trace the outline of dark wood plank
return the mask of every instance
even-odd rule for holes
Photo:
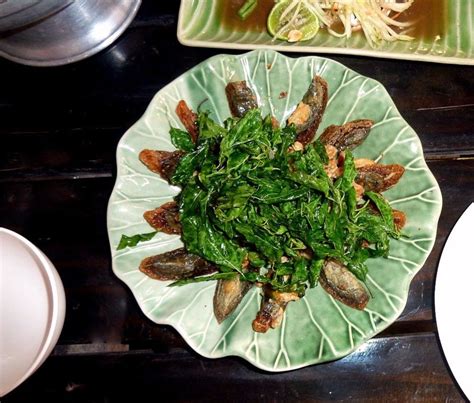
[[[24,235],[40,247],[51,259],[58,269],[67,290],[68,304],[65,328],[60,340],[61,344],[90,342],[98,338],[110,342],[121,341],[128,344],[148,342],[160,349],[183,344],[180,337],[173,331],[154,324],[141,313],[131,293],[112,273],[105,218],[108,199],[113,185],[113,178],[95,178],[97,179],[12,182],[0,183],[0,225],[14,230]],[[386,330],[385,335],[433,329],[433,285],[438,261],[447,236],[460,214],[474,199],[474,159],[450,161],[444,160],[430,162],[429,166],[438,179],[445,198],[435,247],[423,268],[413,280],[407,305],[398,322]]]
[[[0,150],[0,180],[21,180],[45,175],[36,168],[49,169],[48,177],[72,175],[71,170],[100,174],[113,171],[115,163],[115,148],[121,136],[141,115],[155,92],[176,76],[175,71],[162,73],[157,65],[156,74],[162,78],[158,81],[154,75],[130,88],[120,88],[122,82],[134,82],[133,73],[119,77],[113,93],[107,87],[82,94],[78,93],[79,89],[70,89],[70,94],[52,94],[46,101],[38,99],[31,101],[31,96],[24,94],[24,98],[9,98],[3,93],[4,100],[0,100],[0,115],[2,119],[0,134],[3,146]],[[398,89],[396,80],[391,77],[386,77],[386,85],[391,89],[402,114],[418,133],[422,141],[427,159],[434,159],[474,155],[474,99],[470,98],[474,91],[474,82],[455,76],[450,86],[452,92],[460,94],[460,102],[464,105],[457,105],[452,98],[444,103],[441,99],[428,101],[422,99],[417,104],[409,94],[410,88]],[[87,87],[84,77],[89,77],[94,73],[83,67],[76,81]],[[425,80],[420,84],[413,78],[417,93],[422,92],[421,87],[429,85]],[[46,93],[44,89],[36,89],[34,93]],[[186,70],[180,62],[177,71]],[[422,76],[434,73],[428,69]],[[387,64],[387,69],[396,68]],[[24,114],[27,109],[28,113],[27,120]],[[145,64],[153,63],[146,59]],[[66,85],[60,82],[59,88]],[[190,51],[183,49],[184,54]],[[139,76],[147,75],[140,72]],[[436,106],[430,106],[432,101]]]
[[[32,378],[1,402],[37,401],[135,401],[154,396],[162,400],[187,401],[191,400],[278,401],[286,400],[309,401],[349,400],[354,401],[465,401],[451,377],[440,353],[433,313],[433,293],[437,266],[446,238],[457,219],[474,198],[474,71],[471,67],[327,55],[360,73],[378,80],[386,87],[403,116],[420,136],[431,169],[439,181],[445,199],[435,246],[423,269],[414,278],[405,310],[396,322],[353,354],[339,361],[281,374],[267,374],[236,358],[210,360],[197,356],[172,327],[156,325],[143,315],[128,288],[115,277],[111,269],[106,226],[106,208],[115,177],[115,150],[122,133],[141,116],[154,94],[167,83],[198,63],[216,54],[241,52],[216,49],[185,48],[176,41],[176,28],[179,0],[161,2],[144,0],[138,15],[128,30],[111,46],[91,58],[71,65],[46,69],[23,66],[0,59],[0,224],[26,236],[41,248],[57,267],[66,289],[67,309],[65,326],[54,354]],[[293,58],[306,55],[288,54]]]
[[[71,65],[45,69],[22,66],[0,59],[0,111],[2,148],[0,152],[0,172],[3,178],[24,180],[42,174],[34,168],[44,167],[51,169],[48,175],[64,176],[73,168],[90,172],[113,168],[115,147],[120,137],[142,114],[153,96],[158,90],[185,71],[209,57],[219,53],[237,53],[216,49],[198,49],[181,46],[176,39],[178,1],[170,2],[145,2],[135,23],[111,46],[96,56]],[[474,155],[474,70],[470,67],[356,57],[327,55],[359,72],[379,80],[387,89],[402,114],[419,134],[428,158]],[[299,54],[288,54],[295,58]]]
[[[96,176],[103,175],[112,176],[115,169],[115,151],[119,138],[123,135],[125,128],[116,127],[107,129],[79,128],[38,132],[26,131],[0,135],[5,141],[5,147],[0,148],[0,181],[41,180],[65,177],[83,176],[89,173]]]
[[[18,65],[7,61],[0,60],[0,83],[2,90],[0,94],[0,115],[2,119],[1,133],[27,131],[47,131],[80,128],[95,128],[128,127],[142,115],[147,105],[157,90],[202,60],[217,53],[213,50],[197,50],[184,47],[177,42],[175,25],[132,27],[123,34],[116,43],[97,55],[75,64],[44,69]],[[181,52],[181,56],[177,60],[176,55]]]
[[[44,180],[68,178],[111,177],[115,174],[115,156],[117,143],[128,128],[120,127],[102,129],[88,128],[65,129],[40,132],[16,132],[0,135],[6,145],[0,149],[0,182],[6,182]],[[432,160],[474,156],[474,133],[460,132],[453,134],[453,138],[446,138],[444,143],[433,141],[434,136],[426,136],[423,146],[427,160]],[[454,121],[454,117],[446,117]],[[468,115],[474,117],[474,113]]]
[[[441,160],[429,162],[429,167],[438,181],[443,195],[443,208],[440,217],[435,245],[422,270],[415,276],[410,289],[410,294],[418,296],[410,299],[399,321],[404,321],[413,318],[420,320],[431,320],[433,316],[432,308],[433,304],[434,280],[440,256],[448,235],[459,217],[474,199],[474,159],[467,160],[445,161]]]
[[[140,8],[136,16],[130,25],[131,29],[138,26],[166,26],[170,24],[175,24],[176,22],[178,11],[180,4],[180,0],[173,0],[165,2],[159,2],[152,0],[142,0]]]
[[[434,334],[422,334],[413,336],[373,339],[352,354],[338,361],[313,366],[289,372],[272,374],[258,370],[238,358],[206,359],[180,349],[165,354],[142,351],[123,353],[53,356],[48,359],[42,368],[21,386],[3,399],[4,403],[22,402],[33,396],[43,401],[77,402],[82,401],[95,402],[134,401],[149,400],[150,396],[163,401],[263,401],[384,401],[461,402],[465,401],[461,392],[452,379],[445,365]]]

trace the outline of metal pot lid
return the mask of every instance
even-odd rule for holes
[[[141,0],[106,0],[102,1],[92,0],[75,0],[68,6],[56,13],[36,23],[8,33],[0,34],[0,55],[13,61],[24,64],[38,66],[46,66],[63,65],[84,59],[100,51],[109,45],[120,36],[134,18],[141,4]]]

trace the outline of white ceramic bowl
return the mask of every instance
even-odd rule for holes
[[[443,249],[438,266],[435,289],[435,314],[439,338],[446,359],[453,375],[469,401],[474,401],[474,386],[472,372],[472,363],[474,359],[474,351],[470,348],[472,333],[472,320],[467,319],[472,316],[472,286],[474,279],[473,265],[474,255],[472,236],[472,230],[474,223],[474,203],[471,204],[459,219],[452,230]]]
[[[0,397],[5,395],[23,382],[41,365],[51,352],[57,341],[63,327],[65,312],[65,295],[63,285],[56,270],[48,258],[34,245],[19,234],[4,228],[0,228]]]

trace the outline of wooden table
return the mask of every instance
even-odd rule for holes
[[[36,69],[0,60],[0,225],[18,232],[37,244],[50,258],[58,269],[66,290],[67,304],[66,321],[59,342],[52,355],[32,377],[5,398],[1,402],[45,401],[140,401],[139,397],[150,396],[157,401],[166,397],[173,400],[293,401],[306,400],[435,401],[465,401],[450,372],[440,349],[433,309],[433,292],[438,261],[447,236],[460,215],[474,199],[474,67],[469,67],[346,56],[329,56],[360,73],[380,81],[387,89],[404,117],[420,136],[428,164],[441,186],[444,202],[434,250],[412,283],[406,309],[396,322],[357,351],[341,360],[285,373],[273,374],[261,372],[239,358],[205,359],[193,352],[173,328],[154,324],[143,315],[129,289],[112,273],[106,226],[106,208],[115,178],[115,150],[118,141],[127,128],[139,118],[155,93],[167,83],[206,58],[225,51],[184,47],[175,39],[179,2],[146,0],[132,25],[114,45],[90,59],[64,67]]]

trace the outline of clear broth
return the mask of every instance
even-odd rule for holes
[[[246,0],[219,0],[222,12],[222,20],[225,27],[235,31],[242,31],[265,32],[267,29],[266,24],[268,15],[276,2],[273,0],[258,0],[258,4],[255,10],[247,19],[243,20],[239,17],[237,13]]]

